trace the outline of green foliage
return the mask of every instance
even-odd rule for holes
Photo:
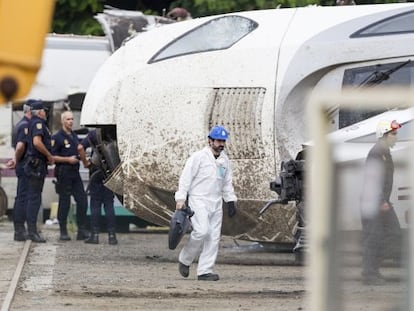
[[[102,29],[99,23],[94,19],[94,15],[103,11],[105,0],[56,0],[54,18],[51,31],[57,33],[65,33],[89,35],[103,35]],[[320,5],[335,5],[335,0],[174,0],[169,8],[182,7],[188,10],[193,17],[198,17],[226,13],[250,10],[266,9],[280,7],[299,7],[313,4]],[[148,9],[144,4],[146,2],[137,0],[135,5],[136,9],[147,14],[157,14]],[[399,0],[355,0],[357,4],[382,3],[399,2]],[[127,1],[130,5],[135,1],[131,1]]]
[[[103,3],[99,0],[56,0],[54,16],[51,31],[57,33],[64,33],[88,35],[104,35],[100,25],[93,17],[95,14],[103,11]]]
[[[182,7],[187,9],[193,17],[198,17],[226,13],[241,11],[273,8],[280,7],[300,7],[310,5],[321,5],[325,6],[330,5],[335,5],[336,0],[177,0],[172,3],[171,8],[178,7]],[[368,4],[400,2],[399,0],[354,0],[358,4]],[[414,0],[408,0],[409,2]]]
[[[277,7],[290,7],[305,6],[311,4],[319,4],[320,0],[225,0],[177,0],[172,3],[171,7],[182,7],[187,9],[191,13],[193,17],[198,17],[232,12],[252,10],[276,8]]]

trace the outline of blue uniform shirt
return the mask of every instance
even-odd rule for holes
[[[78,149],[79,141],[77,135],[72,131],[68,134],[62,129],[61,129],[52,136],[52,154],[54,155],[61,156],[65,157],[78,156]]]
[[[16,164],[16,169],[18,169],[23,166],[23,161],[27,154],[28,149],[29,137],[29,123],[30,119],[25,116],[16,124],[15,128],[15,132],[12,141],[13,148],[16,148],[17,144],[17,143],[21,142],[24,143],[25,147],[25,151],[21,158],[20,159],[16,159],[17,163]]]
[[[29,122],[29,136],[28,151],[28,155],[32,157],[37,158],[47,163],[47,158],[33,146],[33,137],[38,136],[42,136],[42,141],[46,148],[51,152],[52,148],[51,147],[51,134],[49,129],[45,120],[37,116],[32,116]]]
[[[28,141],[29,127],[29,123],[30,119],[25,116],[16,124],[15,128],[15,132],[12,139],[12,145],[15,149],[18,142],[22,142],[27,145]]]

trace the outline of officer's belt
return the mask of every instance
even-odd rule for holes
[[[57,166],[55,167],[60,168],[58,167],[66,168],[75,169],[79,169],[79,163],[75,164],[61,163],[59,163],[55,165]]]

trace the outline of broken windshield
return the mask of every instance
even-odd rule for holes
[[[258,27],[258,24],[252,20],[247,18],[235,15],[220,17],[209,21],[196,28],[189,31],[163,48],[152,57],[149,63],[151,63],[178,56],[189,54],[216,50],[227,49]]]

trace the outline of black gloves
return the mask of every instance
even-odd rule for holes
[[[231,202],[227,202],[227,205],[228,215],[230,218],[234,216],[235,216],[236,212],[236,208],[235,203],[234,201],[229,201]]]

